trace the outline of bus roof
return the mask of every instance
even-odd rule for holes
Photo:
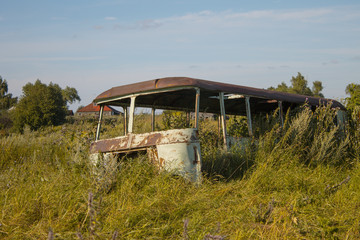
[[[273,100],[285,102],[289,104],[293,104],[298,105],[306,103],[313,107],[319,106],[321,104],[325,105],[330,104],[332,108],[338,108],[345,111],[345,107],[339,102],[335,100],[302,95],[275,91],[256,88],[226,83],[211,81],[185,77],[168,77],[166,78],[162,78],[125,85],[112,88],[102,93],[95,98],[93,102],[102,104],[114,102],[119,98],[129,96],[135,94],[139,94],[149,92],[154,92],[169,89],[168,97],[171,97],[171,89],[192,88],[196,88],[200,89],[200,95],[204,95],[208,97],[214,97],[218,96],[220,92],[224,92],[224,94],[236,94],[250,97],[255,99],[262,100],[257,102],[264,102],[264,100],[269,100],[268,104]],[[147,100],[153,102],[143,103],[143,105],[156,107],[157,105],[165,109],[170,108],[174,101],[159,100],[148,98]],[[188,102],[182,99],[186,97],[181,97],[176,100],[180,102],[174,105],[181,105],[180,101]]]

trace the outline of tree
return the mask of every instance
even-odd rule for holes
[[[322,82],[320,81],[314,81],[313,84],[312,90],[313,96],[318,97],[322,97],[323,99],[324,95],[320,92],[323,90]]]
[[[322,83],[321,81],[317,81],[313,82],[313,86],[311,90],[308,86],[308,83],[304,76],[303,77],[299,71],[296,77],[292,76],[291,81],[291,85],[290,87],[286,85],[287,84],[283,82],[276,87],[278,88],[271,87],[268,89],[278,91],[292,93],[305,95],[309,96],[324,97],[324,96],[321,92],[323,89]]]
[[[13,94],[7,94],[8,90],[8,88],[7,81],[0,76],[0,110],[4,110],[8,109],[15,104],[16,104],[17,100],[17,98],[13,98],[12,95]]]
[[[360,84],[356,84],[352,83],[348,85],[347,84],[346,91],[345,89],[346,94],[350,95],[350,97],[346,98],[346,107],[350,110],[352,111],[356,106],[360,106]]]
[[[75,102],[75,101],[79,101],[80,102],[81,100],[76,89],[75,88],[71,88],[67,86],[66,87],[66,88],[62,90],[62,94],[64,99],[66,102],[71,104]]]
[[[68,95],[65,96],[63,91],[58,84],[51,83],[48,85],[44,84],[38,79],[34,84],[30,83],[26,84],[23,88],[23,95],[20,99],[15,110],[15,126],[21,133],[25,125],[29,126],[31,130],[36,130],[43,126],[56,125],[60,125],[65,121],[65,117],[67,113],[67,102],[71,102],[81,98],[77,95],[77,91],[72,91],[73,95],[69,98]],[[65,88],[69,90],[69,87]]]

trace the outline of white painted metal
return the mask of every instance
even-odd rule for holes
[[[176,143],[161,145],[156,145],[157,149],[158,157],[160,164],[160,168],[178,175],[182,176],[186,179],[192,182],[201,182],[201,165],[200,142],[194,142],[192,143]]]
[[[283,108],[282,101],[278,101],[279,113],[279,118],[281,126],[283,127],[284,123],[283,110]]]
[[[253,136],[252,122],[251,117],[250,101],[250,97],[248,96],[245,97],[246,107],[247,118],[248,126],[249,136]]]
[[[219,94],[220,107],[221,115],[221,125],[222,129],[223,137],[224,146],[227,151],[228,148],[227,134],[226,125],[226,115],[225,110],[224,97],[224,93],[222,92],[220,93]]]
[[[344,135],[345,133],[345,125],[346,115],[346,111],[341,110],[337,110],[337,123],[339,127],[343,133]]]
[[[100,138],[100,131],[103,115],[103,113],[104,105],[101,105],[100,107],[99,120],[97,128],[96,136],[95,140],[99,140]]]
[[[130,108],[129,120],[128,127],[128,133],[132,133],[133,132],[134,118],[135,106],[135,102],[136,96],[133,96],[131,97]]]
[[[127,118],[128,120],[128,110],[127,106],[125,106],[123,107],[124,115],[123,117],[124,121],[124,135],[127,135],[128,131],[127,126],[128,128],[127,124],[128,126],[127,122],[128,122]]]
[[[155,130],[155,108],[152,108],[151,111],[151,131],[154,132]]]
[[[196,93],[195,108],[195,128],[198,129],[199,123],[199,115],[200,99],[200,89],[198,88],[196,88]]]

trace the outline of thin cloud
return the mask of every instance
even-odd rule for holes
[[[278,24],[279,21],[281,25],[287,24],[288,22],[297,23],[330,23],[336,21],[348,21],[343,15],[350,14],[354,17],[359,15],[351,13],[357,11],[349,9],[320,8],[318,9],[286,10],[266,10],[242,12],[225,11],[217,12],[206,10],[173,17],[154,19],[146,19],[131,23],[116,23],[113,28],[123,30],[140,30],[153,29],[161,27],[168,27],[174,29],[175,25],[177,29],[183,27],[188,28],[211,27],[211,29],[229,27],[251,27],[255,25],[263,26],[265,24]],[[111,17],[106,17],[105,20],[114,20],[117,18]]]
[[[190,65],[189,68],[192,69],[199,68],[199,66],[197,65]]]
[[[109,21],[113,21],[118,19],[115,17],[105,17],[104,19]]]
[[[148,19],[146,20],[138,21],[138,22],[131,24],[116,24],[112,27],[115,29],[122,30],[144,30],[157,28],[163,25],[162,24],[160,21],[152,19]]]
[[[55,61],[91,61],[96,60],[103,59],[103,57],[30,57],[26,58],[12,58],[0,59],[0,62],[39,62],[46,61],[44,62]]]
[[[329,60],[331,61],[324,62],[321,64],[325,66],[326,65],[332,65],[340,63],[336,60]]]
[[[148,20],[141,21],[136,24],[142,29],[147,29],[156,28],[161,26],[161,23],[157,21],[152,19],[148,19]]]
[[[291,10],[270,10],[256,11],[244,12],[236,13],[228,11],[222,12],[202,11],[197,13],[192,13],[184,15],[179,17],[175,17],[163,19],[159,19],[159,21],[169,22],[176,21],[185,21],[198,22],[211,21],[215,19],[223,21],[237,21],[257,19],[270,19],[278,21],[291,20],[309,21],[313,20],[317,20],[322,17],[328,16],[335,11],[331,9],[309,9],[307,10],[297,10],[299,11]]]
[[[99,25],[95,25],[94,27],[93,25],[93,29],[100,30],[101,30],[105,27]]]
[[[350,59],[353,61],[360,61],[360,56],[356,56]]]
[[[56,21],[62,21],[67,19],[63,17],[62,17],[51,17],[51,20]]]
[[[337,15],[341,16],[343,13],[340,11],[350,11],[348,10],[341,10],[337,11],[336,9],[328,8],[320,8],[318,9],[290,10],[266,10],[243,12],[237,12],[227,11],[219,12],[207,11],[202,11],[195,13],[191,13],[181,16],[176,16],[162,19],[158,19],[159,22],[164,23],[177,23],[181,22],[202,23],[215,23],[221,25],[229,25],[244,24],[244,22],[263,20],[270,21],[287,21],[310,22],[322,22],[327,21],[333,19],[333,15]]]

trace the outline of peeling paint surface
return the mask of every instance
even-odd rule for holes
[[[159,159],[162,164],[162,169],[182,176],[186,179],[192,182],[201,182],[201,161],[200,146],[199,141],[198,142],[189,144],[185,143],[177,143],[161,145],[158,145],[157,148]]]
[[[130,133],[124,136],[109,139],[99,140],[92,143],[90,148],[90,152],[94,159],[100,152],[106,155],[110,153],[124,153],[134,151],[147,150],[150,161],[160,168],[158,169],[169,171],[182,176],[187,179],[193,182],[197,182],[201,181],[201,157],[200,144],[198,138],[198,133],[196,129],[190,128],[185,129],[177,129],[139,134]]]
[[[135,149],[142,149],[147,148],[153,146],[174,143],[188,143],[198,141],[198,137],[197,130],[190,128],[186,129],[176,129],[164,131],[153,132],[140,134],[136,134],[130,133],[124,136],[109,139],[99,140],[92,143],[90,147],[90,153],[107,152],[122,152]]]

